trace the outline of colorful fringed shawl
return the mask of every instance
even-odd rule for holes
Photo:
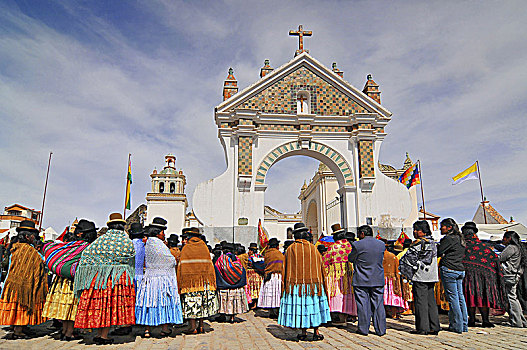
[[[247,270],[249,267],[249,257],[247,253],[243,253],[243,254],[238,255],[238,259],[239,259],[243,267]]]
[[[64,277],[71,279],[74,277],[75,271],[79,263],[83,250],[90,245],[88,242],[83,241],[65,242],[49,242],[44,245],[43,250],[45,257],[45,263],[49,270],[58,275]]]
[[[399,260],[396,255],[386,250],[385,249],[383,261],[384,274],[385,278],[392,281],[393,290],[395,295],[402,297],[402,290],[400,281],[399,268]]]
[[[4,299],[15,301],[22,306],[27,308],[27,314],[31,316],[36,306],[44,303],[47,292],[47,276],[43,261],[37,250],[30,245],[25,243],[14,243],[11,249],[11,262],[8,274],[2,293]]]
[[[328,287],[328,297],[335,297],[339,292],[345,295],[351,294],[353,292],[350,287],[353,276],[353,268],[352,264],[348,262],[348,255],[351,253],[352,247],[348,240],[344,239],[333,243],[325,254],[323,259],[326,271],[327,271]]]
[[[99,237],[84,250],[81,256],[80,262],[77,268],[74,281],[74,291],[79,297],[83,290],[89,289],[94,279],[95,279],[94,289],[106,289],[109,277],[112,280],[112,289],[123,274],[126,276],[128,283],[133,284],[135,272],[135,250],[132,242],[124,231],[112,229],[109,229],[106,234]]]
[[[276,248],[270,248],[265,251],[264,257],[265,267],[265,275],[270,274],[279,273],[281,274],[283,269],[284,255]]]
[[[320,297],[324,291],[327,294],[324,268],[321,256],[316,247],[312,244],[305,240],[301,239],[294,242],[287,250],[285,254],[285,258],[283,278],[284,286],[283,293],[292,294],[294,286],[299,286],[299,295],[306,295],[306,286],[309,286],[309,294],[314,295],[315,289]]]
[[[193,236],[181,250],[180,261],[177,267],[177,276],[179,289],[181,294],[205,290],[208,285],[209,290],[216,290],[216,277],[214,268],[209,251],[205,243],[200,239]]]

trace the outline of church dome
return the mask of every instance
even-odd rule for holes
[[[177,175],[177,171],[173,168],[169,167],[165,167],[160,173],[161,174],[168,174]]]

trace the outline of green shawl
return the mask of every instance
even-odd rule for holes
[[[111,229],[107,233],[99,237],[82,252],[81,258],[75,274],[74,283],[74,291],[79,297],[83,290],[89,289],[95,278],[94,289],[106,289],[109,277],[112,282],[112,289],[124,273],[132,285],[135,274],[135,250],[132,242],[124,231]]]

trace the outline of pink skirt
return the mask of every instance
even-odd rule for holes
[[[402,297],[395,294],[393,288],[393,283],[391,279],[385,278],[384,299],[384,305],[389,306],[399,307],[404,309],[408,309],[408,303]]]

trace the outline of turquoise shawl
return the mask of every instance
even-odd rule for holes
[[[129,283],[133,285],[133,280],[135,273],[135,250],[132,242],[124,231],[119,230],[109,229],[106,234],[99,237],[82,252],[81,258],[75,274],[74,283],[74,293],[79,297],[83,290],[89,289],[94,279],[95,279],[94,289],[106,289],[108,283],[108,279],[111,278],[113,288],[124,273],[127,278]]]

